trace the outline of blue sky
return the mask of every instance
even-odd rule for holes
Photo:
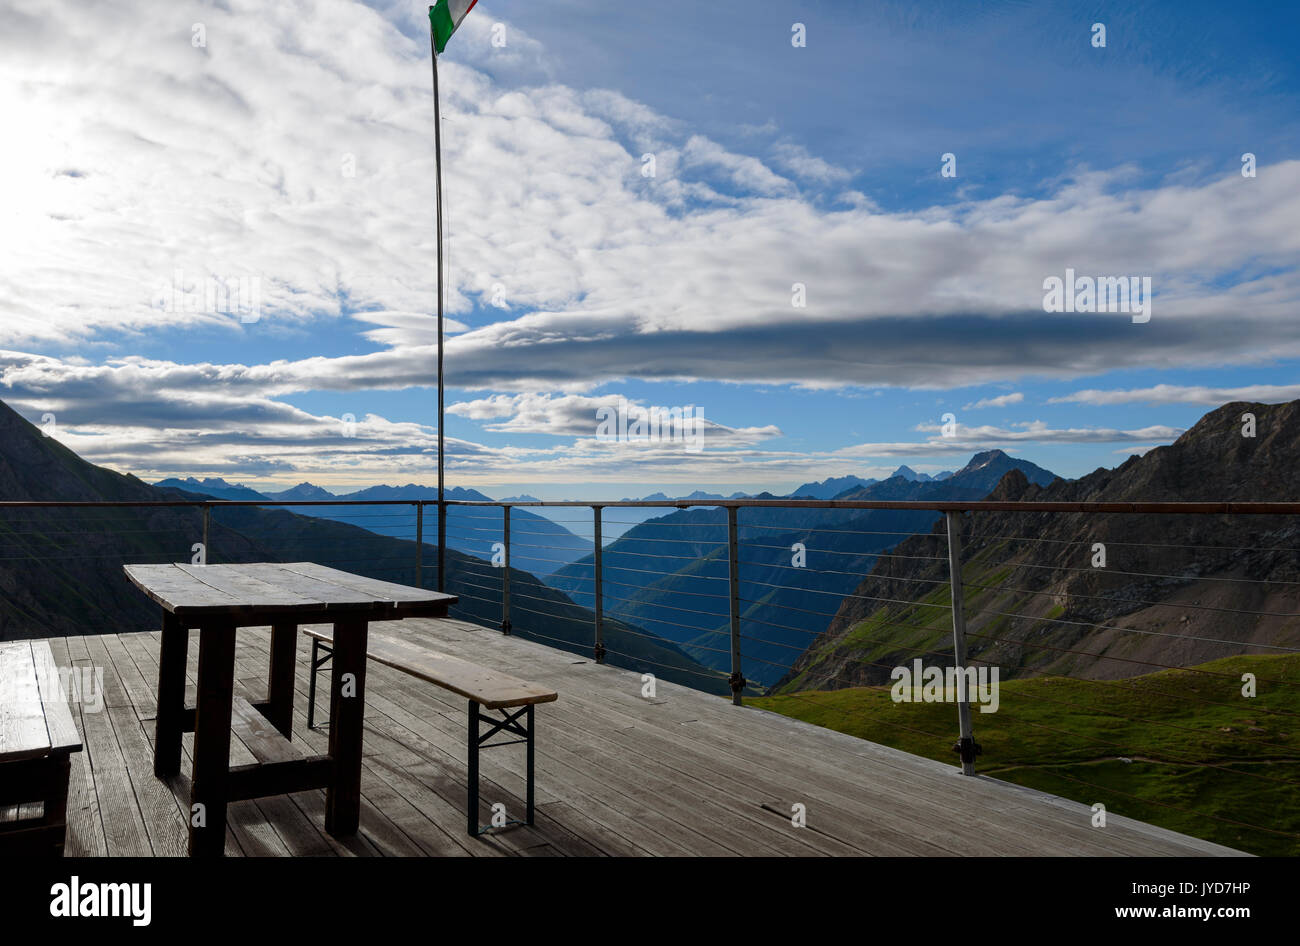
[[[1171,440],[1220,402],[1300,398],[1300,135],[1299,12],[1286,3],[619,3],[482,0],[441,59],[447,182],[449,482],[501,495],[607,499],[656,492],[785,490],[824,476],[955,469],[977,450],[999,447],[1073,477]],[[147,478],[217,475],[269,490],[307,480],[335,489],[435,479],[433,164],[427,26],[422,3],[184,4],[162,18],[144,1],[113,11],[20,0],[0,10],[0,100],[13,135],[1,158],[0,397],[90,459]],[[1151,277],[1150,321],[1121,312],[1044,312],[1043,280],[1070,270],[1088,277]],[[597,410],[619,404],[700,409],[704,449],[677,442],[611,442],[597,438]],[[196,289],[219,281],[233,293],[230,304],[209,304]],[[956,176],[941,175],[942,155],[955,155]],[[1242,176],[1245,152],[1255,154],[1256,176]]]

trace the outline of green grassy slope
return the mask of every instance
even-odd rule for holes
[[[1092,805],[1101,801],[1109,811],[1261,855],[1300,855],[1300,655],[1230,657],[1183,670],[1170,670],[1117,681],[1081,680],[1043,676],[1001,682],[998,712],[973,712],[974,736],[983,749],[976,771]],[[754,699],[747,703],[917,754],[957,764],[951,748],[957,737],[957,708],[951,703],[893,703],[888,686],[786,694]],[[1253,699],[1242,696],[1242,674],[1255,673],[1258,690]]]

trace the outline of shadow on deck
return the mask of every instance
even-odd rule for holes
[[[1233,850],[1109,813],[1105,829],[1092,828],[1089,807],[987,777],[965,778],[953,767],[659,680],[656,700],[642,699],[640,675],[461,621],[420,619],[384,625],[385,633],[403,633],[441,650],[557,689],[560,700],[537,709],[537,824],[476,839],[465,834],[466,705],[456,696],[372,662],[368,670],[361,826],[357,835],[339,842],[323,832],[324,792],[319,790],[231,804],[226,853],[233,856],[386,855],[1226,855]],[[73,706],[86,750],[72,757],[67,855],[173,856],[186,852],[187,775],[163,783],[151,774],[157,632],[50,639],[60,665],[104,667],[104,709],[96,714]],[[482,755],[482,819],[498,801],[512,814],[523,811],[523,751],[518,746]],[[236,681],[250,699],[264,698],[270,631],[254,628],[238,634]],[[326,735],[305,729],[310,642],[300,635],[294,739],[314,752],[326,752]],[[251,762],[253,757],[235,739],[231,764]],[[791,825],[794,804],[806,805],[807,827]],[[189,772],[192,735],[186,735],[182,772]],[[197,645],[189,649],[193,685]]]

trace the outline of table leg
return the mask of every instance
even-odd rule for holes
[[[159,657],[155,734],[154,773],[162,779],[179,774],[182,744],[187,652],[189,630],[172,614],[164,610]]]
[[[281,623],[272,625],[270,666],[268,680],[268,707],[262,712],[269,722],[286,738],[292,739],[293,712],[296,660],[297,625],[292,623]]]
[[[227,815],[232,703],[236,628],[232,622],[205,625],[200,631],[198,671],[198,695],[196,712],[189,851],[191,856],[221,857],[224,852]]]
[[[345,836],[355,833],[359,824],[364,706],[364,690],[368,626],[365,620],[338,621],[334,623],[330,715],[329,754],[333,761],[333,778],[327,790],[325,828],[332,836]]]

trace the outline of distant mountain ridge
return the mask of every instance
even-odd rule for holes
[[[377,485],[346,493],[335,493],[306,481],[284,491],[260,491],[216,477],[200,480],[194,477],[182,479],[170,478],[153,484],[163,488],[177,488],[222,499],[263,499],[279,502],[299,500],[338,500],[342,502],[374,500],[420,500],[433,501],[437,499],[437,487],[423,486],[412,483],[402,486]],[[491,502],[491,498],[475,490],[462,487],[445,488],[445,498],[449,500]]]
[[[936,482],[949,478],[954,475],[952,471],[944,471],[933,475],[917,472],[905,465],[901,465],[891,476],[900,476],[908,480],[916,482]]]
[[[945,498],[981,498],[993,490],[1006,473],[1015,470],[1021,471],[1029,481],[1044,487],[1057,479],[1057,475],[1029,461],[1011,457],[999,448],[975,454],[962,469],[953,474],[931,478],[916,474],[904,465],[889,478],[858,490],[847,490],[833,498],[844,500],[903,500],[925,498],[943,498],[940,492],[950,487],[956,491]]]
[[[853,475],[847,475],[838,477],[831,477],[819,482],[812,482],[801,485],[787,495],[791,498],[830,499],[844,492],[860,489],[878,482],[876,478],[863,478]]]
[[[831,477],[819,482],[804,483],[786,496],[790,498],[799,498],[826,499],[841,498],[850,493],[866,488],[883,481],[875,478],[864,478],[854,475],[846,475],[838,477]],[[887,478],[900,477],[909,482],[936,482],[949,478],[954,475],[951,471],[944,471],[933,475],[917,472],[905,465],[901,465]]]
[[[279,493],[261,493],[218,478],[200,479],[167,479],[155,485],[228,500],[315,501],[339,501],[337,506],[306,506],[292,509],[299,514],[354,524],[381,535],[415,540],[414,512],[397,507],[375,510],[346,506],[348,502],[375,501],[437,501],[437,488],[410,483],[404,486],[379,485],[338,495],[306,482]],[[592,552],[592,541],[576,534],[563,525],[525,509],[514,509],[510,520],[521,528],[518,539],[512,543],[512,564],[535,574],[544,574]],[[494,544],[503,541],[504,530],[500,511],[452,506],[448,512],[447,546],[480,558],[492,559]],[[454,487],[444,490],[447,500],[465,502],[492,502],[491,498],[471,488]],[[424,539],[437,541],[437,521],[436,510],[426,512]]]
[[[657,492],[646,496],[635,498],[624,498],[621,502],[661,502],[681,500],[697,501],[702,500],[715,500],[747,498],[749,494],[738,491],[726,496],[716,493],[711,493],[701,490],[696,490],[689,494],[670,496],[662,492]]]
[[[183,479],[171,478],[153,484],[160,488],[172,488],[207,495],[217,499],[236,501],[254,501],[269,498],[264,494],[239,484],[231,484],[221,478],[207,478],[202,480],[192,477]]]
[[[283,501],[301,500],[306,501],[331,500],[338,498],[336,494],[307,482],[303,482],[287,490],[276,492],[263,491],[263,495],[272,500]]]

